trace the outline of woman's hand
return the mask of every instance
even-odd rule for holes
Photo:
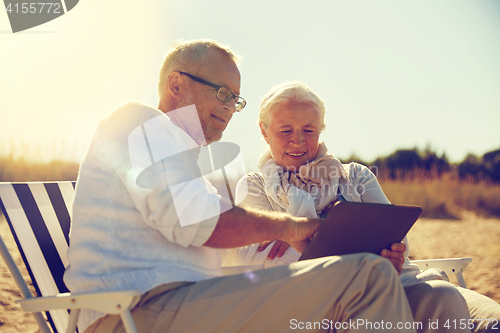
[[[406,245],[403,243],[395,243],[391,245],[391,250],[389,250],[385,249],[381,251],[381,256],[387,259],[391,262],[398,272],[400,275],[402,271],[402,267],[405,260],[404,257],[404,253],[406,250]]]
[[[282,257],[285,252],[290,246],[290,244],[280,240],[276,240],[276,241],[268,255],[267,258],[272,259],[273,259],[277,256],[278,257]],[[265,241],[267,242],[262,242],[258,248],[258,251],[261,252],[265,250],[270,243],[273,243],[270,241]]]

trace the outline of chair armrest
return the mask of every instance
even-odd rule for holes
[[[119,291],[75,294],[67,293],[61,294],[54,296],[40,297],[17,300],[23,310],[27,312],[39,312],[57,309],[82,309],[80,308],[90,309],[109,314],[119,314],[127,309],[140,297],[141,293],[139,290],[128,290],[126,291]]]
[[[259,270],[264,268],[264,266],[262,265],[249,265],[245,266],[234,266],[222,267],[222,272],[224,276],[239,274],[245,273],[251,271]]]
[[[437,268],[443,270],[446,274],[451,275],[455,275],[459,273],[464,272],[467,268],[469,263],[472,262],[472,258],[448,258],[444,259],[440,259],[420,260],[412,260],[411,262],[418,265],[421,270],[425,270],[431,268]]]

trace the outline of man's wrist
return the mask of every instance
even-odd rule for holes
[[[276,239],[286,241],[293,235],[294,225],[295,224],[294,217],[286,213],[276,212],[260,212],[267,221],[265,229],[269,231],[268,232],[266,238],[271,241]]]
[[[295,220],[292,216],[288,215],[284,216],[280,224],[281,225],[279,236],[277,239],[287,242],[288,242],[292,239],[294,234],[296,221]]]

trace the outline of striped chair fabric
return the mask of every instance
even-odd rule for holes
[[[38,295],[47,296],[69,292],[63,281],[63,275],[68,263],[66,254],[69,244],[71,205],[74,195],[75,182],[66,182],[0,183],[0,205],[8,223]],[[54,331],[64,332],[68,323],[69,315],[67,310],[52,310],[46,314]]]
[[[111,314],[120,314],[126,331],[130,333],[136,332],[129,306],[140,296],[140,290],[133,290],[73,295],[69,294],[63,280],[64,272],[69,263],[66,254],[69,244],[70,219],[73,199],[75,191],[75,182],[57,182],[0,183],[0,206],[6,218],[35,288],[39,296],[43,296],[43,299],[33,299],[25,282],[19,272],[0,236],[0,251],[20,289],[25,298],[20,304],[27,311],[33,312],[42,332],[50,331],[39,311],[46,311],[47,317],[54,332],[74,332],[80,307],[84,307]],[[252,266],[223,268],[224,275],[238,274],[247,271],[263,268],[261,264]],[[52,305],[40,306],[41,302]],[[71,316],[66,309],[72,308]],[[44,310],[33,310],[43,306]],[[43,301],[34,303],[30,300]],[[62,302],[64,306],[56,306]],[[55,308],[60,310],[51,310]]]
[[[63,275],[68,263],[66,253],[69,245],[70,217],[75,188],[75,182],[59,182],[0,183],[0,206],[10,227],[38,295],[45,296],[52,296],[69,292],[63,281]],[[424,270],[431,267],[440,268],[450,275],[455,275],[460,285],[466,287],[462,274],[472,260],[471,258],[449,258],[447,259],[421,260],[413,261]],[[62,310],[51,310],[47,312],[47,316],[54,332],[65,332],[71,317],[66,309]],[[135,332],[132,318],[128,309],[126,314],[120,313],[128,332]],[[251,269],[258,269],[263,267],[257,266],[236,267],[237,270],[226,269],[225,275],[236,274]],[[132,295],[139,295],[134,291],[127,291],[117,296],[124,296],[128,298]],[[106,293],[107,298],[115,296]],[[0,236],[0,245],[4,244]]]

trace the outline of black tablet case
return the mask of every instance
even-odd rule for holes
[[[306,248],[299,260],[304,260],[328,256],[367,252],[379,255],[382,249],[389,249],[391,244],[401,242],[407,233],[422,213],[422,208],[415,206],[347,202],[343,201],[335,204],[318,231]]]

